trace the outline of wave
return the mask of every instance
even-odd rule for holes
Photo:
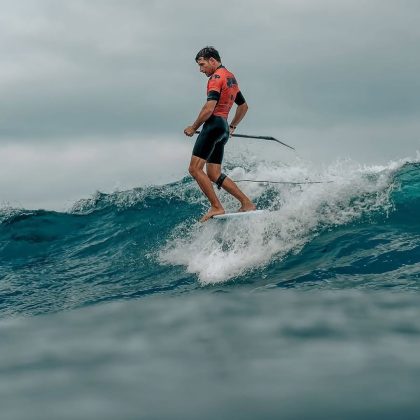
[[[282,262],[293,255],[297,255],[314,240],[329,237],[331,231],[339,234],[344,226],[352,226],[350,236],[356,243],[359,239],[356,231],[362,225],[372,229],[377,224],[385,226],[386,220],[392,215],[392,220],[399,218],[408,222],[407,215],[412,216],[411,222],[415,223],[414,216],[419,205],[413,203],[420,196],[419,179],[419,168],[417,163],[399,162],[384,166],[366,167],[347,162],[340,162],[316,174],[310,168],[300,166],[275,168],[262,166],[256,168],[248,177],[258,179],[284,179],[294,182],[314,179],[325,183],[296,185],[261,184],[248,186],[247,192],[261,207],[271,210],[268,215],[253,218],[252,223],[248,220],[207,223],[203,226],[197,225],[188,230],[185,225],[181,225],[160,253],[160,260],[165,263],[186,265],[187,271],[197,274],[202,284],[222,282],[233,278],[237,279],[256,271],[256,275],[264,273],[264,267],[279,267],[277,275],[283,277]],[[233,169],[231,176],[238,177],[240,169]],[[299,256],[300,265],[304,268],[307,261]],[[340,244],[336,242],[335,247],[341,249]],[[336,261],[331,254],[332,263]]]
[[[266,180],[294,182],[321,182],[317,184],[272,184],[265,182],[244,182],[240,184],[260,208],[269,209],[270,213],[249,220],[196,222],[208,204],[190,177],[162,186],[151,186],[109,194],[97,193],[88,199],[80,200],[67,212],[2,208],[0,212],[0,312],[5,313],[40,313],[77,307],[109,300],[134,298],[159,293],[181,293],[213,284],[229,288],[236,284],[250,284],[254,287],[299,287],[336,288],[357,287],[378,288],[385,287],[416,288],[420,272],[418,215],[420,211],[420,165],[414,161],[400,161],[381,166],[363,166],[346,160],[318,169],[300,161],[291,165],[257,164],[227,165],[228,174],[234,179]],[[229,195],[222,193],[221,198],[228,211],[236,210],[237,204]]]

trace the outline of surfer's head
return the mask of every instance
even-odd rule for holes
[[[196,56],[195,60],[199,66],[201,72],[205,73],[207,76],[211,76],[214,72],[221,64],[221,59],[218,51],[214,47],[208,46],[199,51]]]

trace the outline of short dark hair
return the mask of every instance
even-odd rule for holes
[[[207,46],[202,49],[198,52],[196,56],[195,61],[198,62],[199,58],[203,58],[207,60],[211,58],[213,58],[220,62],[221,62],[221,59],[219,53],[215,48],[211,46]]]

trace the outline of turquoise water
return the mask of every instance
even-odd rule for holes
[[[289,184],[241,183],[259,206],[272,212],[248,220],[196,222],[207,206],[195,184],[188,177],[175,183],[107,194],[98,193],[77,203],[67,212],[2,208],[0,215],[0,355],[2,419],[167,418],[268,418],[417,418],[420,405],[417,396],[420,383],[420,304],[419,291],[420,267],[420,164],[406,161],[368,167],[346,161],[316,170],[300,162],[292,165],[255,164],[227,165],[233,179],[304,181],[323,181],[319,184]],[[222,193],[227,210],[234,210],[237,203]]]

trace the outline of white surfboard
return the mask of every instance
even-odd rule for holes
[[[224,220],[238,219],[248,217],[252,217],[263,214],[269,212],[266,210],[253,210],[255,211],[243,212],[227,213],[213,216],[213,219]]]

